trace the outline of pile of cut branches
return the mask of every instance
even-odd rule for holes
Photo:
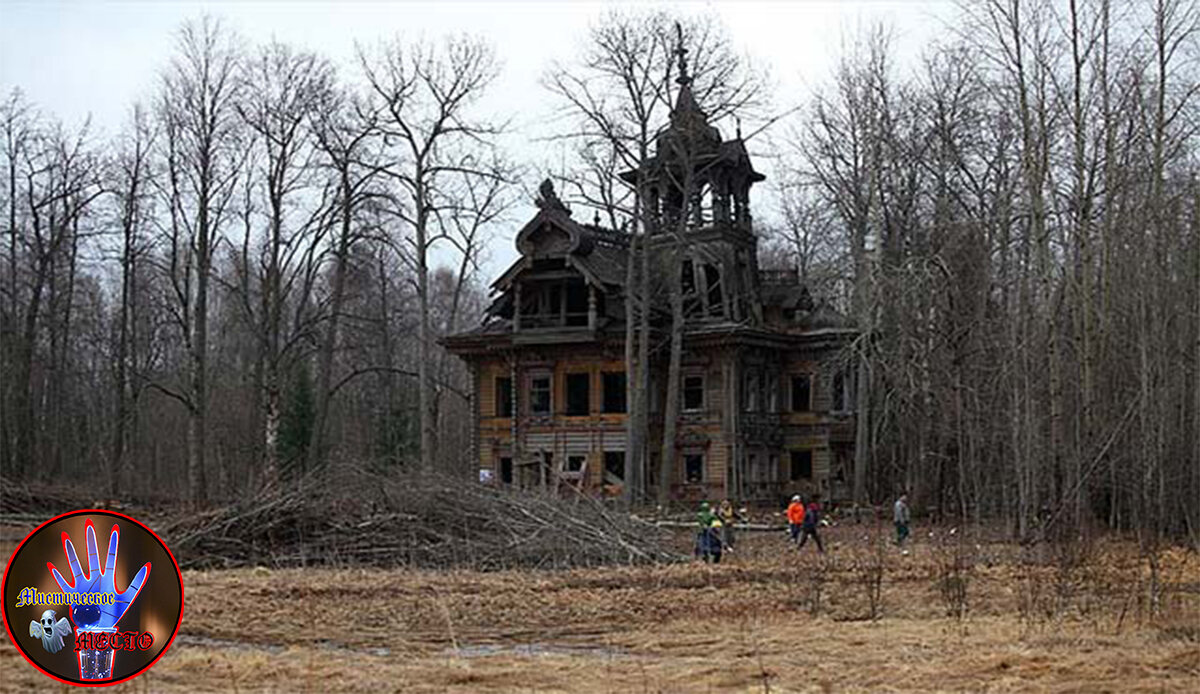
[[[356,469],[334,480],[316,477],[218,509],[184,516],[161,527],[163,535],[183,568],[230,568],[248,566],[295,567],[309,565],[493,569],[514,568],[568,568],[670,561],[678,558],[665,549],[666,534],[652,525],[608,509],[586,496],[568,499],[511,490],[432,475],[399,479]]]

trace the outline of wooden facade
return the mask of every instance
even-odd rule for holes
[[[651,490],[665,482],[676,501],[727,498],[747,503],[772,504],[798,491],[836,500],[848,497],[853,457],[854,426],[845,349],[856,333],[837,317],[816,307],[794,271],[760,271],[749,205],[749,188],[764,177],[754,170],[741,138],[724,141],[695,103],[681,55],[681,91],[668,127],[658,135],[656,155],[623,176],[638,188],[654,266],[678,272],[685,313],[675,467],[665,481],[656,480],[667,389],[667,348],[651,354],[647,464]],[[576,221],[548,182],[542,184],[537,213],[516,235],[519,258],[492,286],[495,296],[482,326],[442,341],[471,366],[476,423],[472,455],[496,483],[555,488],[568,484],[593,492],[617,488],[622,482],[626,441],[625,326],[625,281],[630,239],[626,233]],[[655,344],[667,343],[671,316],[661,278],[655,292]]]

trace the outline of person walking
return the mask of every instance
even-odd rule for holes
[[[896,501],[894,505],[894,523],[897,535],[897,545],[902,547],[909,535],[910,512],[907,503],[907,497],[906,493],[902,493]]]
[[[724,548],[728,551],[732,551],[735,542],[734,525],[740,519],[739,514],[734,508],[729,499],[724,499],[718,508],[717,515],[722,522],[721,532]]]
[[[819,534],[818,529],[821,518],[821,506],[816,497],[813,497],[806,508],[802,523],[802,528],[801,535],[798,547],[802,549],[805,543],[810,535],[814,540],[820,553],[824,554],[823,544]]]
[[[710,543],[713,536],[712,531],[713,524],[717,519],[717,515],[713,513],[709,504],[707,501],[701,501],[700,508],[697,517],[699,529],[697,533],[695,544],[695,556],[706,561],[710,558],[711,550]]]
[[[789,527],[790,539],[793,543],[797,543],[800,537],[805,514],[805,507],[799,495],[794,495],[786,511]]]

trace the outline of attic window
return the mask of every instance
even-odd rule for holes
[[[571,326],[578,326],[587,325],[588,319],[588,292],[586,284],[580,280],[571,280],[566,283],[566,325]]]

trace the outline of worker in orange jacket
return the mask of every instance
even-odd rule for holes
[[[791,541],[798,542],[801,533],[806,512],[802,499],[799,495],[794,495],[791,500],[786,512],[788,520]]]

